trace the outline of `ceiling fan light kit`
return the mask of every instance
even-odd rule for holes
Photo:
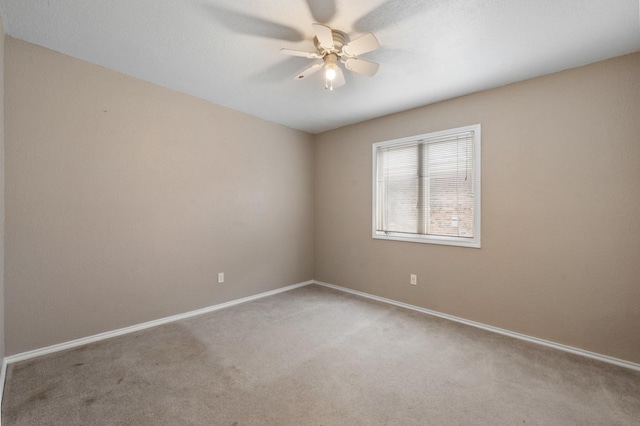
[[[344,74],[338,63],[343,63],[346,69],[361,74],[372,76],[378,72],[379,64],[356,57],[360,55],[378,49],[380,44],[372,33],[368,33],[351,41],[346,33],[315,22],[312,26],[315,34],[314,41],[316,52],[301,51],[284,48],[280,50],[282,54],[320,60],[315,62],[296,75],[294,79],[301,80],[306,78],[324,67],[325,88],[330,91],[345,84]]]

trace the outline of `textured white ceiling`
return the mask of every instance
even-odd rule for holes
[[[638,0],[256,0],[1,0],[0,9],[7,34],[136,77],[294,128],[314,133],[462,95],[625,54],[640,50],[640,13]],[[281,47],[304,50],[313,50],[311,24],[315,22],[324,23],[352,35],[374,32],[381,45],[380,49],[362,56],[381,64],[378,74],[372,78],[345,71],[347,84],[332,92],[326,91],[320,73],[302,81],[291,78],[308,64],[308,59],[280,55]]]

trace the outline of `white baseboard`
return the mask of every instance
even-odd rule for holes
[[[2,364],[0,374],[0,408],[1,406],[3,398],[5,381],[6,381],[7,361],[5,357],[2,362]],[[0,410],[0,426],[1,426],[1,421],[2,413],[1,408]]]
[[[33,358],[43,355],[64,350],[153,327],[207,313],[266,297],[308,285],[315,284],[374,300],[438,317],[526,341],[542,345],[563,351],[638,371],[640,371],[640,364],[600,354],[558,343],[530,336],[466,319],[374,295],[316,280],[311,280],[292,285],[196,310],[163,318],[115,330],[46,347],[9,356],[4,358],[0,375],[0,401],[1,401],[8,364]]]
[[[608,356],[562,344],[530,336],[477,322],[447,314],[381,297],[339,286],[319,281],[313,280],[315,284],[363,297],[385,303],[446,319],[467,325],[526,341],[549,347],[615,365],[638,371],[640,371],[640,364]]]
[[[53,345],[42,348],[16,354],[4,358],[1,383],[4,387],[4,375],[7,363],[8,364],[33,358],[43,355],[68,349],[126,334],[168,323],[204,314],[269,296],[284,292],[314,283],[314,281],[307,281],[300,283],[246,297],[188,312],[158,319],[143,323],[74,340]]]

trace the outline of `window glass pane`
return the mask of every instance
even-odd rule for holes
[[[428,233],[433,235],[473,237],[474,206],[473,163],[472,159],[473,147],[471,138],[459,138],[454,140],[430,143],[425,151],[426,157],[423,162],[428,179],[428,208],[426,212],[428,225]]]
[[[397,148],[388,148],[379,151],[379,162],[382,166],[379,176],[379,198],[385,201],[381,205],[380,216],[382,220],[377,229],[387,231],[417,233],[418,213],[417,205],[418,193],[418,185],[417,166],[418,162],[417,147],[414,145]]]

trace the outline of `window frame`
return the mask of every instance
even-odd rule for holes
[[[381,142],[373,143],[372,149],[372,238],[375,239],[445,245],[476,248],[481,248],[481,124],[466,126]],[[377,230],[378,216],[378,149],[383,148],[415,145],[422,143],[437,142],[437,140],[463,132],[473,132],[474,205],[474,230],[473,237],[444,236],[427,234],[413,234],[398,232]]]

